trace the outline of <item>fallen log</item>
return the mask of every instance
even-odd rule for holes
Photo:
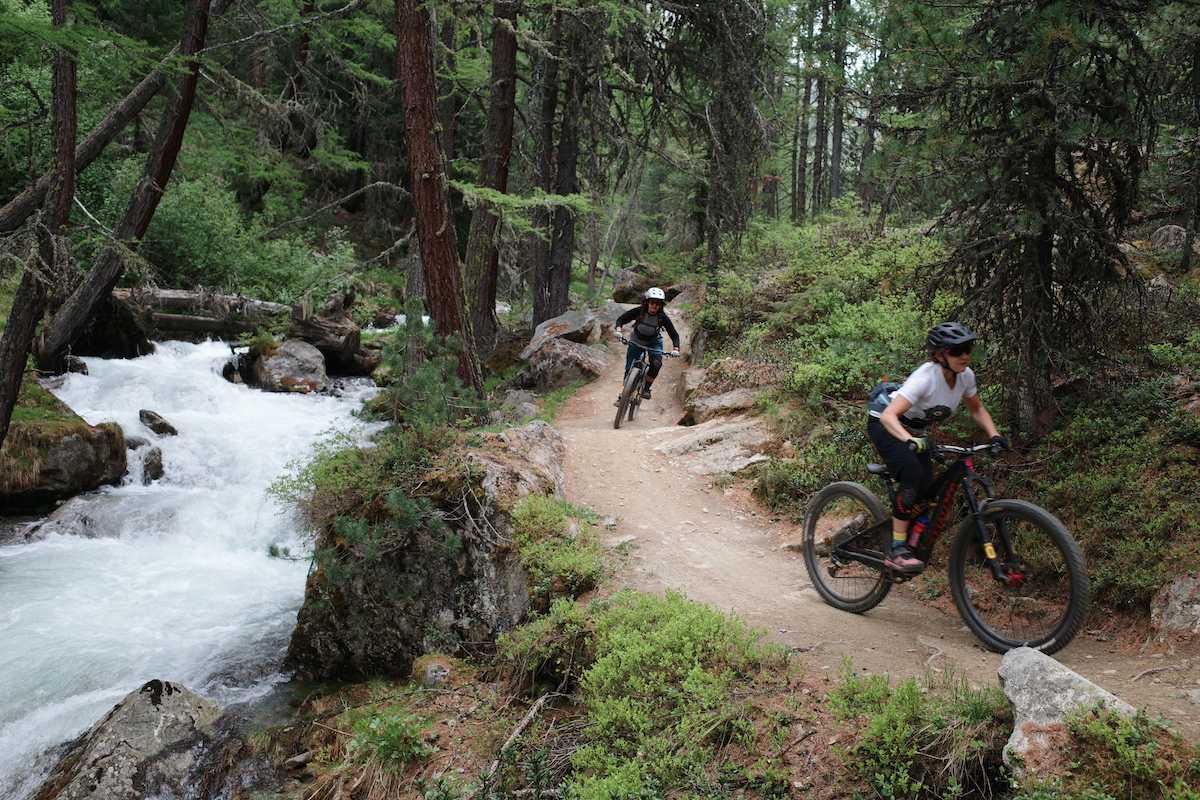
[[[335,359],[339,366],[353,364],[353,355],[359,351],[361,344],[361,333],[357,325],[347,318],[308,317],[303,319],[294,319],[285,334],[285,338],[298,338],[312,344],[328,358]]]
[[[119,288],[113,290],[113,298],[118,301],[153,310],[182,311],[207,311],[225,314],[234,314],[253,319],[260,319],[272,316],[292,313],[293,309],[290,305],[258,300],[237,295],[223,295],[206,291],[139,288],[135,289]]]

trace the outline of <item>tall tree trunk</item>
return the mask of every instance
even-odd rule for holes
[[[457,31],[456,18],[452,8],[446,7],[444,17],[440,21],[440,58],[435,57],[438,118],[441,130],[442,146],[447,164],[448,172],[456,156],[456,137],[458,113],[463,106],[463,100],[457,91],[453,76],[457,68],[456,50],[457,42]]]
[[[817,95],[815,125],[815,137],[812,161],[812,214],[818,214],[826,205],[824,191],[824,179],[826,159],[826,150],[828,139],[828,131],[826,118],[827,108],[827,78],[823,73],[817,76]]]
[[[838,199],[841,195],[841,172],[844,120],[845,75],[846,71],[845,60],[846,47],[845,36],[845,27],[843,23],[843,0],[834,0],[833,23],[835,34],[835,42],[833,62],[832,66],[835,76],[833,89],[831,142],[830,147],[830,169],[829,196],[830,200]]]
[[[715,286],[719,275],[720,261],[721,231],[718,192],[715,188],[721,185],[719,173],[717,148],[721,145],[710,138],[707,162],[709,166],[705,196],[704,231],[704,238],[706,245],[706,261],[707,283],[711,286]]]
[[[78,146],[76,152],[75,167],[78,174],[99,157],[105,148],[166,84],[166,72],[160,67],[152,71],[116,106],[105,116]],[[11,232],[20,226],[43,202],[55,177],[53,172],[47,172],[32,185],[0,208],[0,234]],[[177,46],[167,58],[173,58],[178,52]]]
[[[539,54],[530,94],[532,102],[530,123],[534,150],[531,179],[533,183],[548,193],[553,192],[554,170],[554,132],[559,100],[559,63],[556,51],[561,38],[562,14],[556,14],[550,37],[550,52]],[[534,234],[530,239],[529,276],[533,310],[533,326],[556,315],[551,313],[550,262],[551,212],[543,206],[532,214]]]
[[[432,55],[430,23],[427,8],[420,0],[395,0],[399,81],[404,115],[405,134],[412,185],[412,200],[419,244],[425,271],[430,313],[439,336],[461,334],[463,347],[459,360],[459,378],[482,395],[484,386],[468,318],[463,312],[460,274],[453,226],[449,211],[447,167],[437,130],[435,82]]]
[[[560,205],[555,209],[552,222],[548,287],[549,293],[546,319],[566,313],[569,307],[569,291],[575,246],[575,213],[568,205]],[[580,77],[572,70],[566,82],[566,96],[559,137],[555,194],[564,197],[578,192],[579,120],[582,113],[580,99]]]
[[[291,62],[288,76],[281,94],[281,102],[288,110],[288,116],[291,130],[284,133],[280,146],[283,151],[291,151],[302,157],[307,157],[316,145],[316,135],[309,124],[300,105],[303,90],[311,40],[308,26],[304,25],[299,29],[291,50]],[[310,17],[315,9],[314,0],[303,0],[300,11],[300,17],[302,21]]]
[[[825,167],[829,133],[827,125],[828,81],[827,75],[829,64],[826,58],[822,57],[819,73],[817,77],[817,98],[815,128],[815,138],[812,163],[812,210],[814,214],[819,213],[826,205],[824,192]],[[830,26],[830,11],[829,0],[825,0],[822,4],[821,33],[822,42],[827,38]],[[823,43],[820,48],[823,55],[827,53],[827,47]]]
[[[5,440],[19,393],[31,344],[45,309],[48,283],[61,271],[60,256],[63,251],[63,233],[69,219],[75,184],[75,151],[77,131],[76,100],[76,64],[73,53],[58,48],[52,56],[52,78],[51,127],[52,133],[49,202],[37,231],[38,263],[25,268],[7,325],[0,337],[0,447]],[[51,11],[55,27],[64,27],[67,23],[67,10],[71,0],[54,0]]]
[[[45,328],[35,348],[35,355],[40,368],[56,372],[62,369],[66,352],[109,296],[124,269],[125,250],[134,250],[150,224],[174,167],[194,101],[199,63],[189,59],[186,69],[177,80],[174,101],[164,114],[152,149],[139,180],[114,231],[115,243],[104,250],[82,282],[56,312]],[[190,58],[204,47],[211,0],[191,0],[185,18],[185,29],[179,48],[180,56]]]
[[[479,186],[506,193],[513,140],[515,112],[517,47],[515,34],[517,11],[517,0],[503,0],[494,4],[492,65],[488,114],[483,135],[483,152],[480,167]],[[464,296],[474,333],[477,353],[490,352],[500,327],[495,312],[498,287],[499,267],[498,229],[500,217],[492,210],[481,204],[473,210],[465,255],[464,278]]]
[[[806,75],[804,82],[804,89],[799,122],[799,147],[797,173],[795,188],[795,222],[803,221],[807,213],[807,169],[809,154],[809,142],[810,134],[809,123],[811,110],[812,90],[813,79],[811,75]]]
[[[1197,158],[1197,145],[1200,145],[1200,140],[1193,139],[1191,149],[1191,165],[1188,175],[1188,185],[1185,197],[1184,219],[1185,237],[1181,266],[1185,273],[1191,269],[1197,214],[1197,207],[1200,202],[1200,192],[1197,187],[1200,183],[1200,158]],[[1200,124],[1200,41],[1195,41],[1192,51],[1191,78],[1192,90],[1189,97],[1190,112],[1187,117],[1194,131]]]
[[[868,170],[869,161],[874,152],[876,131],[878,122],[875,100],[871,99],[864,134],[858,174],[856,182],[861,211],[864,216],[869,216],[873,209],[874,200],[878,190],[877,182],[869,177]]]

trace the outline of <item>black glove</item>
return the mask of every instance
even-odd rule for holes
[[[1009,440],[1006,436],[998,435],[991,438],[990,442],[993,446],[996,449],[1003,452],[1012,452],[1012,448]]]
[[[909,448],[916,453],[925,453],[931,450],[932,444],[927,437],[910,437],[907,441]]]

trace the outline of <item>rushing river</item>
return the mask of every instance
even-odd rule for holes
[[[303,595],[308,562],[272,558],[267,551],[274,544],[307,553],[303,537],[264,490],[332,431],[363,432],[354,415],[364,395],[335,397],[270,394],[227,383],[218,372],[230,351],[227,345],[166,343],[154,354],[131,361],[87,359],[90,375],[71,375],[56,394],[90,423],[118,421],[128,435],[148,438],[162,449],[165,477],[147,487],[127,476],[123,485],[100,491],[92,511],[99,536],[51,535],[45,540],[0,547],[0,798],[22,798],[32,790],[39,753],[86,730],[129,692],[154,677],[176,682],[229,708],[259,702],[285,679],[280,667]],[[179,436],[157,437],[138,420],[141,408],[156,411],[179,430]]]

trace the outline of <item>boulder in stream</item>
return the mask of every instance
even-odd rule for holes
[[[180,685],[153,679],[126,697],[80,738],[69,744],[53,771],[34,794],[34,800],[81,800],[88,797],[109,800],[142,800],[148,798],[199,800],[229,796],[228,775],[225,771],[230,748],[241,750],[230,719],[216,703],[201,698]]]
[[[57,501],[119,481],[126,470],[126,445],[123,430],[113,422],[92,427],[42,387],[27,381],[23,388],[9,433],[0,449],[0,507],[11,513],[23,509],[35,509],[51,506]]]

